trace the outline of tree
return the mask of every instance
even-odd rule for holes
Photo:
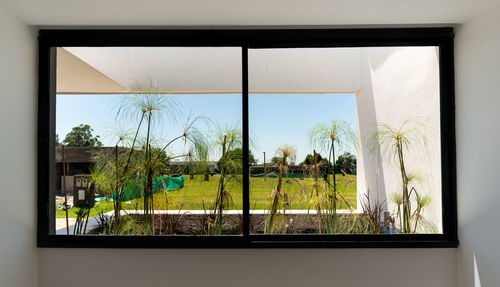
[[[80,124],[80,125],[72,128],[72,131],[67,134],[63,142],[66,146],[71,147],[93,147],[97,146],[98,147],[103,146],[99,139],[101,137],[92,135],[93,129],[89,125],[85,124]]]
[[[299,165],[309,165],[313,164],[314,160],[314,156],[311,154],[307,154],[307,156],[305,158]],[[317,162],[321,161],[323,158],[320,154],[316,154],[317,159],[316,157]]]
[[[282,158],[283,157],[275,156],[271,159],[271,163],[274,165],[278,165],[282,162]]]
[[[154,166],[157,171],[157,175],[162,176],[167,173],[168,173],[168,168],[170,160],[170,158],[165,151],[158,147],[151,147],[151,151],[152,158],[156,160],[155,166]],[[146,155],[144,154],[144,150],[139,151],[141,152],[136,152],[139,154],[144,158]]]
[[[226,152],[225,156],[229,159],[234,162],[238,161],[241,162],[243,158],[243,153],[242,148],[235,148],[231,150]],[[249,150],[249,165],[253,165],[257,164],[257,162],[252,152],[252,151]],[[221,166],[221,161],[223,160],[221,157],[217,163],[218,170],[220,170]],[[239,172],[241,171],[237,171],[235,172]]]
[[[335,164],[335,173],[341,173],[342,170],[347,173],[349,174],[353,174],[356,170],[357,161],[355,156],[348,152],[346,152],[338,157]]]
[[[316,156],[316,161],[317,165],[319,168],[321,173],[325,173],[326,175],[326,171],[330,169],[330,170],[333,169],[333,165],[328,160],[317,153]],[[314,161],[314,157],[312,154],[308,154],[305,158],[299,165],[313,165]]]

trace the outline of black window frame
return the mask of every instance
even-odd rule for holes
[[[436,28],[384,28],[362,29],[241,29],[216,30],[210,29],[186,30],[182,29],[172,30],[72,30],[66,29],[40,30],[38,38],[39,44],[38,86],[38,216],[37,247],[128,248],[288,248],[296,247],[319,248],[403,248],[422,247],[427,248],[458,247],[456,188],[456,150],[455,127],[454,78],[454,52],[453,47],[454,31],[452,27],[438,27]],[[49,213],[55,209],[54,202],[49,199],[53,192],[55,179],[48,176],[55,167],[55,140],[56,48],[69,46],[90,47],[121,46],[182,47],[221,47],[225,46],[242,47],[242,82],[243,158],[244,164],[248,162],[248,49],[273,48],[417,46],[439,46],[441,167],[442,189],[442,212],[443,234],[380,234],[374,235],[362,234],[350,235],[346,234],[328,235],[321,234],[307,235],[254,235],[249,233],[249,189],[248,164],[243,165],[243,213],[244,235],[204,236],[111,236],[73,235],[54,235],[49,233],[54,215]]]

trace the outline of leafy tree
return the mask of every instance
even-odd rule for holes
[[[307,154],[307,155],[304,160],[300,163],[298,164],[301,165],[309,165],[313,164],[314,160],[314,156],[311,154]],[[316,157],[317,162],[321,161],[323,159],[321,155],[320,154],[316,154],[317,158]]]
[[[168,168],[170,160],[170,158],[165,151],[158,147],[151,147],[150,149],[151,157],[156,160],[154,167],[156,172],[156,175],[161,176],[168,174]],[[139,151],[134,152],[141,157],[144,158],[146,157],[146,152],[144,148]],[[131,150],[127,148],[126,150]]]
[[[99,139],[101,137],[92,135],[93,129],[89,125],[85,124],[80,124],[80,125],[72,128],[72,131],[67,134],[63,142],[66,146],[71,147],[93,147],[97,146],[98,147],[103,146]]]
[[[56,146],[59,146],[60,145],[59,138],[58,134],[56,134],[55,143]]]
[[[242,148],[235,148],[226,152],[225,156],[224,157],[232,161],[233,162],[242,162],[243,157],[243,153]],[[254,156],[252,152],[252,151],[249,150],[249,165],[253,165],[257,164],[257,161]],[[217,163],[218,171],[220,171],[221,165],[223,158],[221,158]],[[239,172],[241,171],[237,171],[235,172]]]
[[[271,159],[271,163],[275,165],[277,165],[281,164],[282,160],[282,157],[276,156],[275,156]]]
[[[323,173],[327,171],[329,169],[333,169],[333,167],[332,163],[328,162],[328,160],[317,153],[316,156],[316,161],[321,173]],[[312,165],[314,162],[314,157],[312,154],[308,154],[305,158],[299,165]]]
[[[357,161],[355,156],[348,152],[346,152],[338,157],[336,162],[335,165],[335,173],[341,173],[341,170],[349,174],[353,174],[356,170]]]

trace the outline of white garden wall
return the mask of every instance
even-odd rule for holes
[[[383,149],[370,151],[370,139],[376,127],[376,123],[383,123],[399,129],[406,121],[417,122],[426,125],[422,132],[427,137],[427,146],[417,144],[405,153],[405,165],[408,173],[418,173],[425,181],[416,184],[417,191],[422,194],[431,196],[433,201],[429,207],[424,213],[436,226],[438,232],[442,232],[441,193],[440,116],[439,91],[439,68],[438,49],[434,47],[399,47],[397,48],[364,48],[362,57],[361,88],[357,95],[358,130],[360,134],[358,152],[358,197],[363,197],[368,182],[373,192],[378,192],[379,200],[388,200],[393,193],[401,193],[401,179],[397,161],[393,154],[384,154]],[[389,204],[389,210],[393,212],[393,205]]]

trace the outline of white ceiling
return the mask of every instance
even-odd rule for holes
[[[163,91],[192,91],[196,92],[205,91],[241,91],[242,80],[241,71],[241,48],[237,47],[113,47],[65,47],[65,49],[103,75],[114,81],[123,87],[133,90],[133,86],[139,84],[146,84],[151,81],[155,81],[155,86]],[[76,78],[75,82],[80,86],[81,78]],[[72,69],[66,70],[72,74]],[[63,67],[65,63],[61,63]]]
[[[148,85],[151,81],[161,92],[172,93],[241,93],[242,86],[241,63],[241,49],[237,47],[66,47],[58,50],[57,65],[57,92],[62,94],[67,93],[114,93],[133,92],[137,84]],[[371,77],[372,72],[393,56],[397,56],[405,52],[418,58],[428,54],[438,55],[436,47],[365,47],[361,48],[305,48],[283,49],[250,49],[248,53],[249,67],[249,93],[315,93],[354,92],[362,88],[363,78]],[[402,66],[412,65],[411,59],[399,59],[399,65],[393,65],[392,69],[398,69]]]
[[[142,25],[167,26],[233,25],[334,25],[393,24],[416,24],[461,23],[487,9],[499,0],[0,0],[0,5],[2,5],[28,24],[45,26],[70,25],[101,26],[106,25],[135,26]]]

